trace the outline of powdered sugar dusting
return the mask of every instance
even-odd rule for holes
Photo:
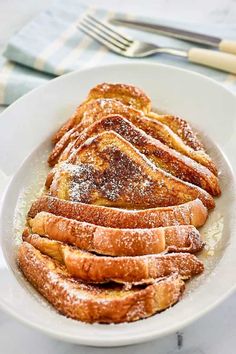
[[[206,243],[205,248],[205,252],[207,256],[214,256],[215,252],[222,237],[224,225],[224,218],[222,214],[216,211],[215,212],[214,220],[210,223],[209,227],[205,229],[202,233],[202,235]]]
[[[14,225],[16,237],[16,242],[19,242],[19,236],[21,233],[24,226],[26,214],[33,199],[34,199],[41,194],[45,177],[45,161],[35,161],[35,167],[37,164],[37,168],[32,168],[35,178],[34,182],[27,187],[21,190],[16,207]],[[205,261],[207,271],[204,277],[211,272],[214,267],[217,260],[217,251],[222,240],[224,221],[224,217],[220,212],[214,211],[211,215],[210,219],[202,231],[202,235],[206,242],[206,246],[205,251],[201,253],[200,258]],[[83,196],[92,188],[94,187],[94,183],[91,178],[91,171],[89,165],[83,164],[75,166],[67,164],[62,164],[61,168],[68,171],[71,175],[75,175],[80,179],[80,183],[75,180],[72,181],[70,189],[70,198],[73,200],[80,201]],[[115,184],[110,190],[108,187],[114,181],[108,181],[108,183],[103,185],[101,189],[110,200],[115,200],[117,193],[125,186],[117,180]],[[146,189],[152,186],[153,182],[149,179],[148,176],[144,179],[142,187],[139,192],[141,196],[145,197]],[[180,209],[178,211],[178,218],[182,218],[183,222],[189,223],[192,218],[192,215],[187,215],[186,208]],[[103,110],[106,105],[108,113],[111,108],[109,108],[109,100],[101,100],[100,107]],[[68,292],[71,297],[76,295],[70,287],[68,289],[66,284],[61,284],[67,294]],[[200,278],[191,282],[188,293],[189,295],[199,281]],[[171,218],[170,222],[173,226],[173,213],[163,214],[163,220],[165,219]],[[50,275],[52,284],[57,282],[57,279],[52,271]],[[138,182],[131,178],[132,182],[130,184],[131,188],[136,187],[135,183],[139,186]],[[164,193],[166,193],[162,180],[158,183],[162,188]],[[93,138],[90,138],[84,146],[89,146]],[[149,160],[144,157],[148,165],[152,165]],[[124,243],[128,245],[129,239],[124,239]],[[47,284],[46,287],[50,288],[51,284]],[[176,219],[176,225],[178,224],[177,217]],[[151,212],[149,216],[152,220]],[[170,254],[170,258],[175,256]],[[214,262],[210,262],[213,258]],[[188,264],[184,265],[188,268]],[[81,183],[81,178],[84,179]],[[86,118],[86,111],[84,116]],[[150,238],[150,231],[148,235]],[[89,122],[89,116],[87,118]]]
[[[28,177],[30,177],[30,184],[23,187],[20,191],[17,201],[15,209],[13,224],[14,231],[13,234],[15,238],[15,243],[18,244],[21,242],[21,238],[22,232],[25,226],[27,213],[33,201],[43,193],[44,187],[45,178],[49,170],[46,161],[48,154],[48,148],[42,152],[37,154],[32,158],[30,167],[32,175]]]

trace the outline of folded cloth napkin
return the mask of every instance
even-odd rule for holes
[[[125,58],[115,54],[78,30],[76,25],[80,17],[85,13],[89,13],[103,20],[109,19],[114,13],[99,9],[91,8],[82,4],[80,0],[58,0],[47,10],[42,13],[11,38],[0,61],[0,104],[8,105],[21,96],[32,89],[46,82],[56,76],[78,69],[104,64],[123,62],[139,61],[140,59]],[[158,55],[145,59],[145,61],[169,64],[188,69],[207,75],[236,90],[236,76],[227,74],[216,70],[189,63],[183,59],[166,55]],[[150,19],[126,14],[127,18],[140,19],[161,24],[165,24],[192,30],[198,30],[204,33],[212,34],[231,39],[236,39],[236,26],[195,24],[165,21],[161,19]],[[123,32],[138,39],[155,43],[160,45],[188,49],[192,45],[182,41],[132,29],[122,28]]]

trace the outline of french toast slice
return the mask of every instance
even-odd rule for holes
[[[185,182],[158,168],[127,141],[115,132],[107,131],[89,139],[77,150],[75,164],[62,163],[56,171],[51,185],[49,190],[49,194],[58,198],[72,201],[107,206],[112,206],[124,208],[141,209],[159,206],[169,206],[184,203],[194,199],[199,198],[208,209],[214,208],[215,204],[214,200],[211,195],[204,190],[192,184]]]
[[[151,109],[151,101],[144,91],[139,88],[135,86],[131,85],[116,83],[115,84],[111,83],[101,83],[96,86],[90,90],[87,101],[89,101],[100,98],[106,98],[117,99],[124,104],[135,108],[147,114]]]
[[[28,280],[61,314],[74,319],[90,323],[113,323],[130,322],[145,318],[170,307],[176,303],[181,296],[184,289],[184,283],[177,273],[159,280],[152,284],[147,286],[136,286],[126,290],[122,285],[115,284],[97,285],[91,285],[82,283],[72,278],[64,267],[49,257],[42,254],[31,245],[29,243],[23,242],[19,248],[18,255],[18,263],[23,273]]]
[[[120,283],[150,283],[155,279],[167,276],[177,272],[179,273],[182,279],[188,279],[195,275],[200,274],[204,268],[203,263],[195,256],[189,253],[177,253],[139,256],[123,256],[119,257],[101,256],[64,244],[62,242],[53,240],[34,234],[30,234],[24,233],[23,240],[31,244],[42,253],[47,255],[64,265],[71,276],[80,280],[91,283],[100,283],[113,281]]]
[[[69,130],[72,126],[79,124],[82,119],[81,117],[86,113],[87,108],[87,104],[92,101],[102,99],[112,99],[117,100],[127,105],[143,112],[150,117],[158,120],[171,128],[176,134],[180,136],[183,141],[188,145],[195,150],[204,150],[204,146],[199,140],[188,123],[184,119],[170,115],[160,115],[154,112],[150,112],[151,100],[147,97],[143,91],[131,85],[111,84],[104,83],[99,85],[98,85],[91,90],[86,101],[81,105],[77,109],[77,110],[72,119],[73,123],[71,122],[68,126]],[[119,112],[109,112],[111,113],[115,113],[119,114]]]
[[[56,215],[90,223],[97,225],[114,228],[122,228],[126,229],[141,228],[156,228],[164,226],[191,225],[198,227],[204,225],[208,216],[208,212],[207,209],[199,199],[194,200],[184,204],[166,207],[160,207],[141,210],[128,210],[81,203],[77,202],[76,203],[52,197],[47,195],[43,195],[34,202],[32,204],[28,214],[28,218],[34,218],[39,212],[43,211],[51,213]]]
[[[184,143],[192,148],[192,149],[197,150],[201,150],[205,151],[205,149],[202,143],[198,138],[187,121],[182,118],[176,116],[170,115],[161,115],[154,112],[150,112],[146,115],[150,118],[155,119],[162,123],[166,125],[176,134],[182,139]]]
[[[194,226],[188,225],[184,225],[146,229],[121,229],[104,227],[59,216],[45,212],[39,212],[33,219],[29,219],[28,222],[32,232],[49,238],[58,241],[73,245],[83,250],[91,251],[100,254],[115,256],[136,256],[148,254],[155,254],[163,252],[186,252],[195,253],[201,250],[204,244],[198,231]],[[24,235],[30,232],[26,229]]]
[[[113,99],[106,99],[96,99],[83,104],[78,107],[75,114],[76,116],[76,120],[74,126],[69,130],[59,139],[48,158],[48,164],[52,167],[57,163],[61,155],[71,141],[73,142],[80,134],[82,131],[98,120],[102,119],[105,116],[113,114],[118,114],[133,122],[137,120],[136,119],[145,117],[142,112],[132,107],[128,106],[117,100]]]
[[[185,144],[183,140],[166,125],[161,122],[157,119],[151,119],[146,117],[142,112],[137,110],[132,107],[126,106],[118,101],[110,99],[99,99],[86,103],[86,110],[81,112],[78,108],[78,114],[80,118],[80,123],[67,132],[56,145],[52,151],[48,159],[49,166],[54,166],[58,161],[61,155],[70,142],[78,138],[83,130],[96,121],[110,114],[118,114],[124,117],[138,127],[154,138],[161,141],[164,144],[201,164],[217,175],[217,169],[214,163],[208,155],[203,150],[197,151]]]
[[[203,150],[199,151],[195,151],[191,146],[186,145],[180,136],[190,136],[189,140],[196,141],[196,139],[194,140],[194,133],[190,134],[192,128],[186,129],[174,129],[179,132],[177,134],[169,128],[176,125],[171,122],[176,117],[170,116],[158,116],[159,119],[156,118],[152,119],[145,117],[142,112],[137,110],[132,107],[126,106],[118,101],[110,99],[98,99],[86,103],[86,109],[81,112],[78,108],[78,115],[81,121],[80,124],[71,129],[57,144],[49,157],[49,163],[52,167],[56,163],[60,155],[70,141],[75,139],[83,130],[95,121],[109,114],[120,114],[147,133],[158,139],[168,146],[193,159],[210,169],[215,174],[217,174],[217,170],[215,165],[208,155]],[[165,123],[170,120],[169,127],[168,124],[163,124],[163,119]]]
[[[216,196],[220,194],[220,187],[217,177],[209,170],[204,166],[172,149],[158,140],[153,138],[137,127],[129,121],[121,116],[117,115],[110,115],[94,123],[84,130],[72,144],[65,150],[60,159],[60,161],[66,160],[69,163],[73,163],[76,159],[76,151],[87,139],[105,131],[114,131],[120,135],[134,146],[157,166],[176,177],[196,185],[204,189],[212,195]]]
[[[108,98],[106,99],[114,99],[121,102],[126,106],[130,106],[145,113],[149,112],[151,108],[151,101],[149,97],[140,89],[132,85],[103,83],[98,85],[91,89],[86,100],[79,106],[73,116],[60,128],[58,132],[54,135],[52,140],[54,144],[61,139],[62,136],[69,130],[81,122],[83,115],[86,111],[88,102],[98,99]]]

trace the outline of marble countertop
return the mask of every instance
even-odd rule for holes
[[[0,352],[6,354],[25,354],[32,353],[37,354],[46,353],[57,354],[69,353],[86,354],[97,353],[126,354],[130,353],[141,354],[145,352],[151,354],[169,354],[178,353],[185,354],[189,353],[194,354],[234,354],[236,350],[236,293],[210,313],[195,322],[182,331],[149,343],[121,348],[89,348],[58,341],[28,327],[20,323],[0,309]],[[187,0],[146,0],[143,7],[143,0],[132,0],[122,3],[122,12],[141,13],[146,16],[155,16],[171,19],[176,19],[190,22],[203,22],[228,24],[236,22],[236,0],[200,0],[194,2]],[[1,0],[0,5],[0,52],[2,51],[9,37],[40,11],[49,6],[52,0],[13,0],[7,1]],[[121,10],[120,0],[90,0],[91,5],[109,8],[114,11]],[[1,112],[5,107],[0,107]]]

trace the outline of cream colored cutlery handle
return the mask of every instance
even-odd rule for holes
[[[235,54],[236,56],[236,41],[232,40],[221,40],[221,41],[218,46],[220,51],[227,52],[233,54]]]
[[[214,68],[231,73],[236,74],[236,57],[235,55],[212,50],[197,48],[191,48],[188,53],[188,57],[189,61],[195,63],[200,64]]]

